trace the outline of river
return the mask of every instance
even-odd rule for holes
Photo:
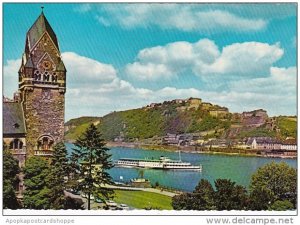
[[[269,158],[231,155],[187,153],[181,151],[181,159],[185,162],[189,162],[194,165],[198,165],[201,164],[203,168],[202,172],[190,171],[168,171],[162,170],[144,169],[144,177],[150,180],[153,185],[157,182],[161,185],[185,191],[192,191],[198,183],[201,178],[209,180],[212,184],[217,178],[224,178],[229,179],[248,188],[252,174],[260,167],[273,161],[278,162],[285,161],[292,167],[297,168],[297,159],[291,159]],[[178,152],[163,151],[157,150],[150,150],[116,147],[110,148],[110,154],[112,154],[112,160],[117,160],[120,158],[158,158],[161,156],[166,156],[172,159],[179,159],[179,155]],[[139,172],[143,169],[129,168],[112,168],[109,172],[115,181],[121,181],[125,182],[131,179],[139,176]],[[69,154],[72,150],[72,144],[66,143]],[[121,176],[123,179],[119,180]]]

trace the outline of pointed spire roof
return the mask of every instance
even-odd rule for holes
[[[34,68],[34,67],[31,57],[29,57],[25,65],[25,67],[30,68]]]
[[[27,39],[26,44],[28,48],[24,48],[32,50],[31,49],[42,36],[45,33],[43,32],[47,32],[55,45],[56,45],[57,49],[59,49],[58,44],[58,42],[55,34],[49,23],[44,14],[43,11],[42,11],[40,15],[31,27],[27,33]]]
[[[58,67],[56,69],[59,71],[66,71],[66,69],[62,60],[60,60]]]

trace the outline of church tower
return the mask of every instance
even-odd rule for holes
[[[53,146],[58,142],[64,140],[64,113],[66,82],[66,69],[60,55],[59,47],[57,38],[54,32],[42,11],[42,12],[26,34],[25,51],[23,54],[21,66],[19,70],[19,93],[24,113],[26,128],[26,142],[27,156],[39,155],[40,156],[50,157],[53,152]]]

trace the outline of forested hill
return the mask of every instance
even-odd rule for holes
[[[65,137],[67,141],[73,141],[87,128],[90,123],[94,123],[102,131],[104,138],[108,141],[133,141],[158,138],[170,133],[176,134],[187,133],[199,134],[205,138],[241,138],[251,136],[268,136],[280,138],[284,138],[288,136],[296,137],[297,121],[297,117],[287,117],[285,116],[269,118],[266,111],[261,109],[242,113],[230,113],[227,108],[203,102],[197,98],[192,98],[188,99],[179,99],[171,101],[166,101],[162,103],[153,103],[142,108],[127,110],[125,111],[113,112],[102,117],[82,117],[68,121],[65,125],[66,128]]]

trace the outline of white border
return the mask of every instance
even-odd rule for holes
[[[294,219],[294,223],[299,223],[299,217],[296,211],[286,211],[282,212],[270,211],[173,211],[156,211],[136,210],[123,212],[116,211],[76,210],[59,210],[61,211],[49,210],[45,211],[39,210],[3,210],[4,216],[1,213],[1,218],[2,224],[10,224],[8,220],[12,219],[29,218],[33,219],[38,218],[47,218],[70,219],[74,219],[76,224],[111,224],[115,225],[120,224],[124,225],[129,224],[133,225],[138,224],[185,224],[189,223],[198,224],[207,224],[206,218],[219,216],[220,218],[223,217],[233,218],[237,216],[244,217],[252,217],[254,218],[258,216],[261,218],[278,218],[278,216],[285,218],[289,218],[292,216]],[[184,1],[176,0],[168,1],[152,0],[149,2],[184,3],[288,3],[281,0],[265,0],[261,1],[257,0],[247,1],[234,1],[230,0],[224,1],[222,0],[211,2],[203,0]],[[57,1],[45,0],[40,4],[47,3],[84,3],[86,2],[75,0],[69,0]],[[9,1],[1,1],[0,10],[1,22],[0,27],[1,33],[2,47],[3,49],[2,23],[3,25],[3,12],[2,3],[12,3]],[[103,1],[89,0],[88,3],[115,2],[131,2],[118,0],[114,1]],[[27,3],[23,0],[18,0],[14,3]],[[0,84],[0,90],[3,94],[2,85],[2,78]],[[3,70],[3,64],[2,53],[0,57],[2,64],[2,72]],[[0,184],[2,188],[2,171],[1,173]],[[287,1],[291,3],[298,3],[299,0],[294,1]],[[0,193],[0,198],[2,199],[2,190]],[[0,131],[2,134],[2,126],[0,126]],[[1,200],[0,206],[2,210],[2,202]],[[2,109],[0,114],[2,119]],[[2,156],[0,160],[2,166]],[[137,1],[140,2],[148,2],[146,1]],[[299,78],[298,80],[298,88],[299,86]],[[298,182],[299,180],[299,172],[298,174]],[[298,186],[298,194],[299,192],[299,184]],[[38,3],[33,1],[32,1],[32,3]],[[298,58],[298,65],[299,63],[299,56]],[[1,108],[2,108],[2,100],[1,102]]]

